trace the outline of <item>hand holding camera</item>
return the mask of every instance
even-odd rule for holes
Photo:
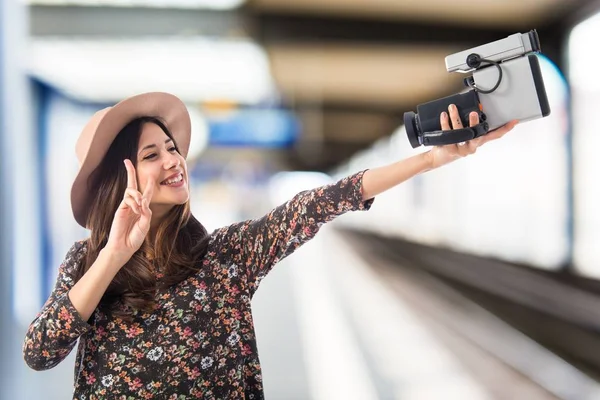
[[[429,160],[430,168],[434,169],[471,154],[474,154],[479,147],[488,142],[502,137],[517,125],[518,120],[512,120],[506,124],[492,131],[487,132],[486,134],[470,140],[447,145],[435,146],[427,153]],[[447,131],[458,131],[464,128],[458,108],[452,103],[448,108],[447,112],[442,112],[439,117],[439,122],[442,130]],[[474,111],[468,114],[469,127],[474,127],[480,124],[479,114]]]
[[[551,114],[537,55],[541,51],[537,32],[533,30],[525,34],[517,33],[500,40],[457,53],[446,57],[446,68],[448,72],[473,73],[463,83],[471,90],[425,103],[417,106],[417,113],[411,112],[404,113],[404,122],[409,142],[413,148],[421,146],[442,146],[466,142],[475,148],[484,143],[470,141],[489,135],[490,130],[496,132],[494,138],[506,129],[507,125],[512,129],[514,120],[523,122],[545,117]],[[451,105],[456,107],[449,117],[452,126],[443,123],[440,117]],[[471,115],[477,115],[477,123],[472,123]]]

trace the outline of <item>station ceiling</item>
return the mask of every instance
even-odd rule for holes
[[[84,7],[66,4],[59,6],[36,4],[30,5],[30,28],[33,38],[56,37],[121,37],[183,35],[200,35],[253,38],[266,50],[274,80],[285,104],[298,114],[305,131],[294,149],[264,151],[264,156],[276,159],[281,168],[327,170],[381,137],[391,134],[402,122],[403,112],[415,109],[419,103],[450,94],[460,89],[463,75],[446,73],[444,60],[447,55],[519,32],[537,29],[542,43],[542,51],[560,67],[564,66],[562,55],[567,28],[597,2],[586,0],[485,0],[476,2],[465,0],[251,0],[232,10],[216,10],[134,7]],[[206,157],[231,157],[235,152],[214,149]],[[247,150],[239,153],[257,157],[260,153]]]

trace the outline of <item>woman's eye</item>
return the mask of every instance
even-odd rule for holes
[[[176,147],[172,146],[174,147],[169,148],[169,151],[172,152],[176,151],[177,150]]]
[[[150,154],[145,157],[144,156],[144,160],[152,159],[152,158],[156,157],[156,154],[152,153],[153,154]]]

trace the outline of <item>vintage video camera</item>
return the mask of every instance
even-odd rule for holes
[[[512,120],[516,119],[522,122],[545,117],[551,113],[540,68],[537,53],[541,53],[539,38],[535,29],[527,33],[517,33],[500,40],[447,56],[445,60],[447,71],[465,73],[473,71],[472,76],[465,78],[464,83],[471,90],[418,105],[416,115],[413,111],[404,113],[404,122],[408,138],[412,147],[446,145],[471,140],[499,127]],[[448,109],[449,104],[456,104],[464,128],[446,131],[441,130],[440,114]],[[479,114],[480,124],[469,128],[469,113],[474,111]]]

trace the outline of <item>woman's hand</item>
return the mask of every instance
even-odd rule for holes
[[[154,187],[154,182],[150,178],[143,194],[138,191],[135,169],[130,160],[124,160],[127,171],[127,188],[125,191],[123,199],[115,214],[106,248],[112,253],[126,263],[141,246],[150,228],[152,213],[149,207],[150,202],[152,198]]]
[[[430,168],[434,169],[476,152],[477,148],[490,141],[498,139],[514,128],[518,121],[514,120],[484,135],[469,141],[455,144],[433,147],[427,154],[430,160]],[[444,112],[440,116],[440,121],[442,130],[459,129],[463,127],[456,105],[449,105],[449,114]],[[479,123],[478,113],[474,112],[469,115],[469,123],[471,127]]]

